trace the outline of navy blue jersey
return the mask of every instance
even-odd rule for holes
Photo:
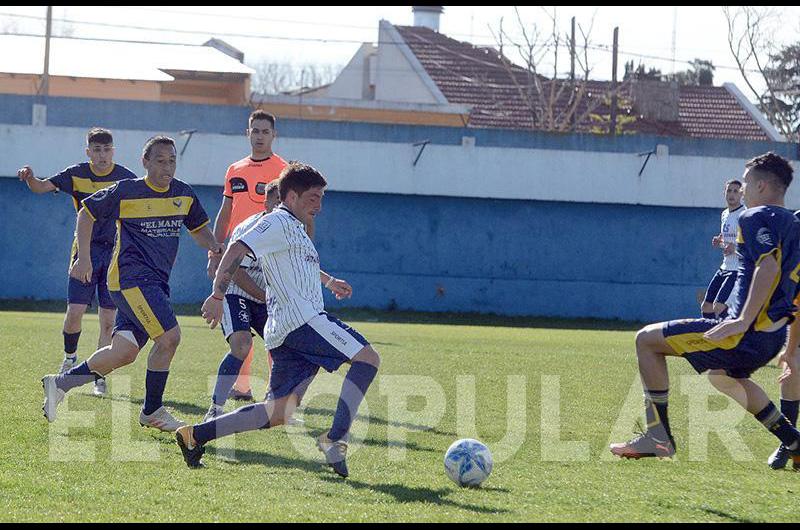
[[[76,212],[81,208],[81,202],[94,193],[110,186],[121,180],[137,178],[135,174],[120,164],[113,164],[110,170],[104,173],[96,172],[90,162],[84,162],[67,168],[48,179],[57,189],[72,196]],[[94,224],[92,236],[92,243],[98,243],[108,245],[113,245],[115,240],[115,224],[113,220],[104,220]]]
[[[195,232],[209,223],[208,217],[191,187],[180,180],[173,179],[167,189],[155,188],[145,177],[134,180],[124,180],[109,188],[99,191],[83,201],[84,207],[94,220],[109,219],[116,221],[117,235],[114,250],[108,272],[108,288],[112,291],[119,291],[138,286],[149,281],[159,281],[167,284],[177,254],[181,226],[185,225],[190,231]]]
[[[735,318],[740,315],[748,294],[755,269],[766,256],[773,255],[779,264],[779,272],[773,284],[769,298],[759,313],[753,326],[756,331],[768,330],[777,321],[784,317],[790,316],[795,312],[794,300],[800,279],[800,220],[788,209],[772,205],[767,205],[745,210],[739,218],[739,228],[737,240],[737,252],[740,258],[740,266],[735,290],[735,301],[730,310],[730,317]]]

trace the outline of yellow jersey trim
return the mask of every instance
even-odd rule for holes
[[[116,182],[95,182],[88,178],[76,177],[72,176],[73,190],[78,192],[91,194],[116,184]]]
[[[768,296],[763,306],[756,319],[754,329],[757,331],[764,331],[774,326],[774,322],[767,315],[773,295],[781,280],[782,276],[782,271],[780,267],[782,260],[782,249],[781,246],[761,255],[756,262],[755,267],[758,267],[761,262],[768,256],[773,254],[777,254],[775,257],[779,266],[777,274],[770,288]]]
[[[82,208],[91,219],[95,222],[97,221],[97,220],[94,215],[90,212],[88,208]]]
[[[121,237],[120,233],[121,229],[121,222],[116,219],[116,239],[114,248],[107,273],[107,286],[109,290],[116,291],[120,291],[119,272],[118,260],[121,244]]]
[[[120,201],[120,219],[183,216],[189,215],[188,214],[193,202],[193,197],[185,196],[179,196],[175,197],[155,198],[125,199]]]
[[[665,337],[666,341],[676,354],[681,355],[694,352],[705,352],[718,349],[730,350],[736,348],[744,336],[744,333],[734,335],[718,341],[712,341],[705,338],[703,332],[692,332]]]
[[[193,230],[188,231],[193,234],[197,232],[209,224],[210,220],[207,220],[199,226]]]
[[[91,161],[90,160],[89,165],[90,169],[93,174],[98,177],[105,177],[112,173],[115,168],[115,163],[112,162],[112,163],[109,170],[105,172],[98,172],[94,167]]]
[[[151,339],[155,339],[164,334],[165,331],[147,302],[141,290],[137,287],[121,290],[122,294],[137,319],[148,334]]]
[[[160,188],[154,185],[149,179],[149,177],[145,177],[144,180],[145,184],[151,189],[159,193],[164,193],[170,190],[168,185],[166,188]]]

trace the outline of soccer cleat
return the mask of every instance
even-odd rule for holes
[[[787,464],[790,457],[790,451],[784,444],[780,444],[778,448],[770,455],[767,462],[770,468],[776,470],[785,468]]]
[[[670,439],[663,441],[657,439],[648,431],[627,442],[621,443],[615,443],[610,445],[610,450],[612,454],[624,458],[637,459],[647,457],[669,458],[675,455],[674,442]]]
[[[787,448],[787,451],[793,462],[793,467],[792,465],[794,471],[800,471],[800,447],[796,448],[798,449],[792,450]]]
[[[341,440],[337,441],[333,441],[328,438],[327,433],[322,433],[317,440],[317,447],[325,455],[326,463],[331,466],[336,473],[345,478],[349,475],[346,462],[347,443]]]
[[[149,415],[145,415],[143,409],[140,413],[139,421],[141,426],[154,428],[166,432],[174,432],[180,427],[186,425],[185,422],[176,419],[168,412],[166,408],[162,406]]]
[[[234,400],[243,401],[253,401],[252,389],[242,392],[233,387],[232,387],[227,397]]]
[[[176,431],[176,441],[182,452],[183,457],[188,467],[193,468],[202,468],[204,466],[201,460],[205,450],[204,446],[196,444],[193,437],[193,427],[188,425],[180,426]]]
[[[224,414],[223,407],[212,403],[204,417],[201,423],[205,423],[209,421],[213,420],[220,416]]]
[[[53,423],[56,419],[56,413],[57,407],[63,400],[66,393],[56,386],[56,375],[46,375],[41,379],[44,392],[44,400],[42,408],[44,415],[48,422]]]
[[[100,378],[95,380],[93,390],[93,395],[100,397],[104,397],[107,392],[107,386],[105,378]]]
[[[66,357],[66,355],[59,369],[59,375],[64,373],[71,369],[77,365],[77,357]]]

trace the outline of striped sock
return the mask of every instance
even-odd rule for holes
[[[796,400],[789,400],[781,399],[781,411],[787,419],[793,426],[797,425],[798,414],[798,410],[800,403],[800,401]]]
[[[761,411],[754,416],[760,422],[788,448],[794,450],[800,446],[800,433],[792,426],[788,420],[775,406],[771,401],[762,411]]]
[[[665,436],[672,441],[672,436],[668,416],[668,403],[669,389],[666,390],[645,390],[644,395],[647,424],[647,429],[660,439]]]

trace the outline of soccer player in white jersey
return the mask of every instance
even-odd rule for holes
[[[223,407],[245,360],[252,348],[251,328],[262,337],[268,314],[267,284],[259,261],[246,256],[242,262],[225,294],[221,327],[224,336],[231,349],[223,359],[219,367],[217,379],[212,397],[212,403],[203,419],[204,423],[223,414]],[[247,218],[235,227],[231,236],[231,242],[235,241],[256,224],[264,216],[273,211],[279,202],[278,181],[274,180],[268,184],[265,191],[264,210]]]
[[[712,238],[712,246],[721,248],[723,253],[723,262],[711,281],[708,287],[701,305],[701,313],[704,318],[723,318],[726,314],[727,310],[730,305],[729,300],[737,277],[739,266],[739,259],[736,253],[736,240],[739,223],[739,217],[745,210],[745,206],[741,203],[743,191],[741,182],[737,180],[730,180],[725,183],[725,196],[727,207],[721,214],[721,228],[720,233]]]
[[[279,191],[282,204],[229,246],[216,273],[212,293],[203,304],[202,313],[213,329],[222,317],[224,294],[235,272],[246,255],[262,261],[262,268],[275,300],[264,331],[265,346],[271,350],[273,359],[269,392],[265,401],[244,407],[201,424],[185,426],[176,432],[176,440],[189,467],[200,467],[205,444],[217,438],[240,432],[274,427],[287,422],[320,367],[332,372],[346,362],[351,365],[345,377],[331,429],[318,438],[317,445],[337,474],[344,477],[348,475],[346,463],[347,436],[354,417],[380,365],[380,356],[358,332],[324,311],[320,279],[319,256],[303,225],[319,213],[326,184],[324,177],[311,166],[295,163],[284,168],[279,181]],[[351,291],[346,282],[330,277],[325,285],[338,296],[348,296]]]

